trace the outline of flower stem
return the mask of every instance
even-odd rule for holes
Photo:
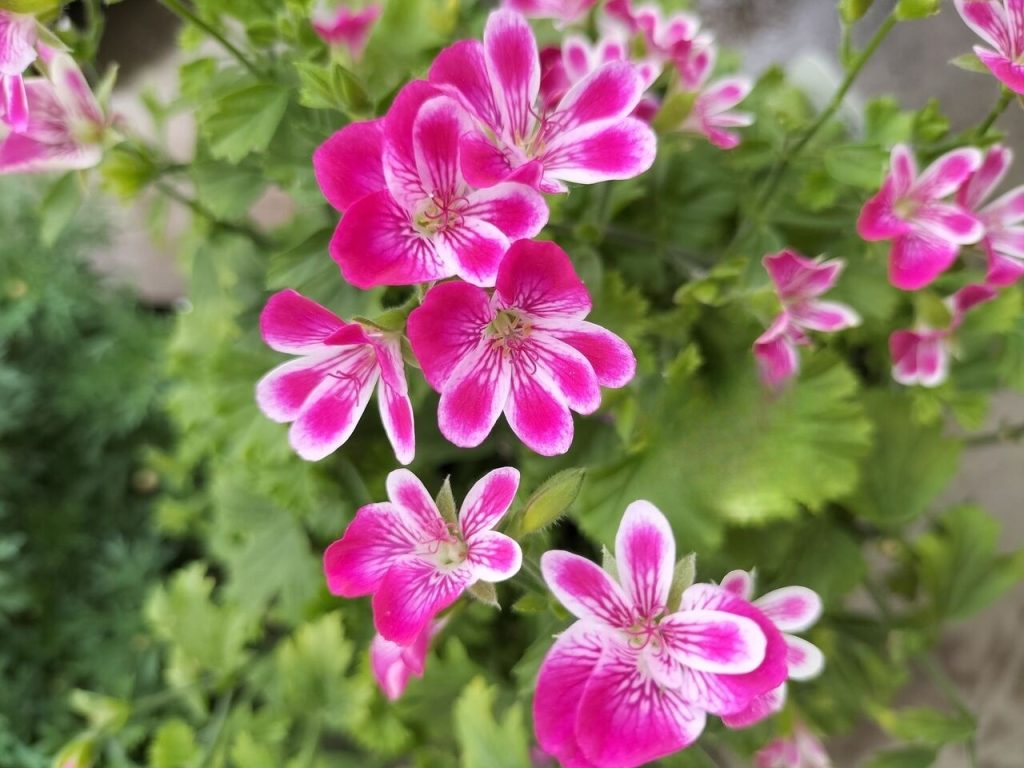
[[[154,183],[155,188],[167,197],[187,207],[196,215],[206,220],[213,226],[223,230],[245,236],[252,240],[254,244],[263,249],[270,248],[270,242],[263,234],[252,228],[241,224],[225,221],[219,218],[197,201],[187,196],[166,182],[158,180]]]
[[[1014,93],[1003,86],[999,100],[985,119],[978,127],[976,131],[976,136],[979,141],[983,140],[998,119],[1006,110],[1014,97]]]
[[[181,19],[198,27],[215,40],[241,64],[258,78],[262,79],[265,75],[255,64],[222,34],[199,16],[181,0],[158,0],[162,5]]]
[[[1018,442],[1024,438],[1024,423],[1013,425],[1004,425],[991,432],[970,436],[964,439],[964,445],[971,447],[977,447],[1002,443]]]

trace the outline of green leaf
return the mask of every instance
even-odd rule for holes
[[[189,169],[195,185],[197,201],[218,218],[225,220],[236,220],[244,217],[255,202],[265,190],[266,181],[258,168],[213,161],[200,161],[192,164]]]
[[[288,106],[289,93],[287,89],[279,85],[253,81],[247,78],[236,83],[233,87],[210,98],[199,117],[201,130],[209,143],[210,152],[216,158],[236,163],[250,153],[265,150],[273,138]]]
[[[904,741],[921,743],[928,746],[937,747],[947,744],[965,742],[975,733],[976,725],[973,719],[962,714],[952,715],[943,713],[927,707],[915,707],[899,710],[882,709],[874,713],[874,717],[889,734]]]
[[[878,190],[888,164],[889,154],[879,146],[857,145],[845,145],[828,148],[824,154],[824,166],[830,176],[839,182],[867,190]]]
[[[105,154],[100,170],[104,189],[124,200],[133,198],[149,183],[156,178],[157,168],[152,159],[139,152],[120,147],[114,147]]]
[[[69,697],[69,706],[76,712],[86,718],[90,725],[98,731],[116,731],[121,729],[127,721],[130,714],[130,707],[128,703],[120,699],[76,688]]]
[[[863,463],[860,484],[846,502],[854,513],[883,527],[899,527],[918,517],[948,484],[957,468],[961,444],[944,436],[942,423],[923,425],[914,421],[906,396],[893,392],[875,391],[864,394],[864,404],[875,427],[874,445]]]
[[[690,553],[678,561],[675,567],[668,602],[669,610],[674,611],[679,610],[681,604],[682,596],[686,589],[694,583],[696,575],[696,564],[697,558],[696,553]]]
[[[493,583],[481,581],[477,581],[467,588],[468,594],[473,598],[493,608],[500,609],[501,607],[497,597],[496,589]]]
[[[586,472],[583,468],[572,468],[557,473],[541,485],[531,496],[525,506],[521,515],[521,532],[525,535],[541,530],[552,524],[567,512],[580,493]]]
[[[41,222],[40,227],[40,239],[44,246],[49,247],[53,246],[75,216],[83,201],[81,182],[77,172],[72,171],[65,174],[49,188],[40,203]]]
[[[454,705],[455,736],[458,743],[462,768],[529,768],[529,736],[525,728],[522,710],[518,704],[512,704],[500,719],[494,714],[495,688],[487,686],[482,677],[475,677],[460,695]]]
[[[457,523],[458,515],[457,507],[450,484],[450,477],[446,477],[441,489],[437,495],[435,501],[439,511],[444,519],[450,523]]]
[[[894,11],[895,16],[899,21],[922,19],[939,13],[942,4],[942,0],[899,0]]]
[[[980,61],[975,53],[969,52],[956,57],[949,61],[950,64],[965,71],[984,74],[991,74],[989,69]]]
[[[866,764],[864,768],[930,768],[934,763],[937,757],[937,750],[927,747],[910,747],[906,748],[884,751],[878,754]]]
[[[148,749],[148,768],[190,768],[198,763],[198,759],[201,755],[196,740],[195,732],[189,724],[178,718],[173,718],[160,724]]]

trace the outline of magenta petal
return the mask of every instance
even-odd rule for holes
[[[1024,94],[1024,65],[1017,62],[1002,54],[993,52],[981,47],[976,46],[974,50],[979,59],[1001,83],[1016,94]]]
[[[641,672],[638,666],[638,652],[615,643],[610,643],[587,684],[579,707],[576,732],[579,745],[587,758],[601,767],[633,768],[680,750],[694,742],[703,730],[705,723],[705,713],[693,706],[678,691],[660,687],[653,679]]]
[[[526,137],[535,120],[533,109],[539,92],[540,76],[539,56],[535,39],[527,21],[519,14],[499,9],[489,15],[484,33],[484,53],[487,67],[504,127],[511,136]]]
[[[342,377],[328,376],[309,396],[289,432],[290,443],[299,456],[310,461],[320,460],[336,450],[350,437],[368,403],[378,378],[378,372],[374,356],[365,356],[360,364],[348,363]]]
[[[406,469],[398,469],[389,473],[386,483],[388,497],[391,502],[407,512],[411,519],[416,521],[419,530],[432,532],[445,525],[434,500],[418,477]]]
[[[486,343],[479,343],[452,372],[443,385],[438,412],[439,429],[447,439],[459,447],[474,447],[480,444],[492,430],[508,399],[511,386],[511,371],[509,362],[501,350],[496,350]]]
[[[536,328],[520,352],[524,356],[529,356],[532,365],[537,367],[537,372],[550,381],[561,395],[570,409],[578,413],[585,414],[593,413],[599,407],[601,399],[600,390],[596,376],[588,360],[576,350],[555,337]]]
[[[455,273],[464,280],[474,285],[489,287],[494,285],[500,263],[509,246],[509,240],[499,229],[483,220],[465,217],[458,224],[449,227],[436,235],[435,245],[439,253],[443,255],[444,261],[453,265]]]
[[[607,573],[594,563],[573,553],[552,549],[541,556],[541,568],[545,581],[557,599],[573,614],[582,619],[591,619],[608,626],[619,628],[627,628],[633,624],[634,615],[627,597],[621,588]]]
[[[635,501],[628,506],[618,528],[615,544],[615,554],[620,581],[641,616],[654,617],[665,609],[672,582],[675,563],[675,540],[667,519],[655,506],[646,501]]]
[[[381,690],[389,700],[394,701],[401,697],[411,676],[422,676],[433,628],[427,626],[419,634],[411,645],[405,646],[387,640],[377,633],[371,642],[370,649],[371,670]]]
[[[958,191],[956,197],[957,204],[968,210],[976,209],[988,198],[1004,177],[1012,162],[1013,152],[1009,148],[999,145],[995,145],[988,150],[980,167]]]
[[[421,537],[419,523],[404,510],[392,503],[384,502],[361,507],[341,538],[330,545],[324,555],[324,569],[330,593],[346,597],[357,597],[369,594],[377,589],[389,568],[414,553]]]
[[[754,698],[746,708],[738,712],[722,716],[723,724],[732,729],[740,729],[749,727],[774,714],[781,711],[784,706],[786,698],[786,685],[782,684],[775,689]]]
[[[752,598],[754,589],[754,579],[750,572],[742,570],[735,570],[728,573],[722,580],[720,584],[721,587],[743,599],[748,601]]]
[[[553,317],[561,319],[583,319],[591,309],[590,296],[584,284],[578,277],[567,254],[555,242],[519,240],[510,247],[501,265],[496,284],[496,294],[502,306],[523,310],[537,317]]]
[[[899,383],[906,385],[920,384],[927,387],[936,387],[948,378],[949,364],[949,353],[947,341],[943,332],[928,332],[896,331],[890,337],[890,351],[893,362],[892,377]]]
[[[753,351],[762,381],[769,388],[778,389],[796,376],[799,368],[799,355],[795,344],[789,336],[789,319],[787,313],[781,313],[772,324],[754,343]]]
[[[422,199],[432,194],[430,189],[424,189],[424,180],[417,162],[417,151],[416,124],[421,111],[427,103],[442,95],[442,91],[426,81],[414,80],[403,86],[396,96],[383,121],[384,145],[383,169],[388,188],[401,206],[411,208]]]
[[[509,509],[518,489],[520,477],[518,469],[505,467],[490,472],[474,484],[461,505],[459,518],[463,536],[467,539],[480,532],[492,529]]]
[[[587,184],[632,178],[648,170],[653,163],[656,152],[656,136],[647,124],[635,118],[590,124],[553,138],[541,159],[547,175],[562,181]]]
[[[559,455],[566,452],[571,446],[574,430],[571,414],[564,395],[556,383],[539,368],[533,369],[525,365],[513,365],[511,372],[511,389],[505,404],[504,411],[512,431],[530,448],[543,456]]]
[[[846,305],[836,302],[815,300],[798,303],[789,308],[789,313],[793,322],[805,329],[826,332],[834,332],[857,326],[861,321],[860,315]]]
[[[357,287],[364,289],[382,285],[405,285],[445,278],[454,274],[454,268],[440,256],[432,242],[416,231],[407,212],[398,205],[388,191],[380,191],[364,197],[351,206],[343,217],[330,244],[330,253],[340,267],[345,279]]]
[[[791,586],[771,591],[754,601],[754,605],[759,609],[783,632],[800,632],[810,628],[820,618],[822,611],[822,600],[814,591],[802,586]]]
[[[423,103],[416,115],[413,125],[413,146],[416,165],[422,188],[442,197],[463,187],[461,170],[459,166],[459,144],[461,135],[471,128],[465,113],[453,99],[439,96]]]
[[[824,668],[824,656],[819,648],[806,640],[792,635],[784,635],[787,646],[787,658],[788,674],[791,679],[799,681],[808,680],[818,676]]]
[[[568,91],[551,118],[559,133],[564,133],[593,122],[623,119],[631,113],[639,101],[644,89],[641,79],[633,65],[625,61],[612,61],[601,65],[591,72]]]
[[[467,563],[472,567],[472,578],[488,582],[500,582],[513,577],[520,570],[522,563],[522,552],[518,543],[506,535],[493,531],[482,531],[467,538]]]
[[[257,403],[263,413],[272,420],[281,423],[293,422],[299,415],[303,406],[313,392],[338,364],[337,358],[303,357],[280,365],[261,378],[256,387],[256,397]]]
[[[470,569],[465,567],[441,569],[434,563],[419,559],[409,559],[395,564],[388,570],[372,599],[375,627],[384,638],[403,645],[411,644],[438,613],[454,603],[470,583],[471,574]]]
[[[938,202],[931,202],[921,206],[915,213],[913,221],[914,225],[936,238],[959,244],[975,243],[983,237],[985,230],[981,221],[974,215],[953,204]]]
[[[785,301],[815,297],[830,290],[836,283],[844,266],[843,260],[836,259],[821,262],[804,257],[791,250],[784,250],[778,253],[766,255],[763,259],[762,263],[776,287],[778,295]]]
[[[912,189],[913,196],[919,200],[937,200],[952,194],[980,167],[983,158],[979,149],[968,147],[953,150],[937,158],[918,178]]]
[[[857,231],[860,237],[868,241],[888,240],[909,233],[912,225],[896,215],[894,208],[895,201],[893,187],[894,182],[888,177],[879,192],[865,203],[862,209],[857,222]]]
[[[29,111],[28,100],[24,82],[21,75],[8,75],[0,74],[0,91],[2,91],[3,107],[3,121],[15,132],[24,132],[29,124]]]
[[[344,211],[356,201],[369,194],[384,189],[386,185],[382,166],[383,142],[382,119],[352,123],[338,131],[317,148],[313,155],[313,167],[318,184],[330,204],[340,211]]]
[[[468,183],[476,188],[487,188],[508,180],[515,171],[511,157],[480,132],[469,132],[462,137],[460,144],[461,170]]]
[[[890,156],[890,168],[891,190],[894,198],[902,198],[910,191],[918,175],[917,165],[912,150],[907,145],[897,144],[892,148]]]
[[[399,463],[406,465],[413,461],[415,454],[415,436],[413,410],[408,394],[389,386],[382,378],[378,387],[378,403],[383,426]]]
[[[965,22],[974,32],[991,45],[1002,51],[1010,51],[1012,47],[1012,39],[1007,20],[1002,3],[989,0],[955,0],[956,8]]]
[[[668,652],[686,667],[703,672],[734,675],[748,673],[758,668],[764,660],[767,640],[757,623],[749,618],[715,610],[685,610],[665,616],[659,624]]]
[[[923,232],[914,232],[898,238],[894,241],[890,252],[889,277],[891,283],[902,290],[915,291],[931,283],[954,263],[959,252],[959,245],[942,240]]]
[[[603,387],[616,388],[624,386],[632,380],[636,371],[636,359],[629,345],[615,334],[590,322],[579,320],[562,321],[551,319],[538,322],[537,327],[579,351],[589,362],[597,377],[598,384]]]
[[[993,249],[988,249],[988,270],[985,281],[994,286],[1002,287],[1014,284],[1024,275],[1024,260],[1004,255]]]
[[[501,123],[501,118],[494,96],[494,91],[489,79],[483,45],[477,40],[460,41],[445,49],[436,57],[429,71],[429,80],[447,93],[456,97],[465,105],[467,109],[492,130],[497,130]]]
[[[429,384],[439,392],[454,370],[479,344],[483,330],[495,317],[487,293],[479,288],[463,282],[449,282],[437,285],[429,290],[422,304],[410,314],[407,324],[407,332],[413,351]]]
[[[322,349],[326,339],[348,325],[326,308],[291,289],[287,289],[274,294],[267,302],[260,316],[260,330],[264,341],[274,350],[294,354],[302,354]]]
[[[509,182],[471,192],[467,197],[467,206],[463,211],[463,215],[481,219],[494,226],[512,240],[535,237],[546,224],[548,219],[548,207],[542,195],[535,190],[524,184]]]

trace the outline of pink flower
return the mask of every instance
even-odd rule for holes
[[[581,18],[596,4],[597,0],[502,0],[502,7],[520,13],[528,18],[554,19],[564,24],[575,22]]]
[[[499,269],[494,295],[462,282],[445,282],[429,290],[422,304],[409,317],[407,332],[415,354],[431,387],[440,392],[439,421],[440,431],[454,444],[465,448],[481,444],[503,411],[513,431],[527,446],[544,456],[567,452],[574,435],[570,410],[587,415],[600,406],[600,387],[622,387],[631,380],[635,372],[635,359],[628,345],[615,334],[584,320],[591,307],[589,293],[574,271],[567,255],[555,243],[521,240],[512,245]]]
[[[311,23],[315,32],[327,45],[341,47],[347,50],[352,59],[357,60],[361,58],[373,26],[381,14],[381,6],[377,4],[370,4],[360,10],[341,5],[333,7],[322,1],[314,7],[311,17]]]
[[[859,235],[867,241],[891,240],[890,265],[890,282],[904,290],[916,290],[929,284],[953,264],[962,245],[978,242],[984,234],[983,225],[975,216],[956,203],[945,201],[981,166],[982,156],[979,150],[972,148],[957,149],[938,158],[920,176],[912,152],[904,145],[897,145],[892,150],[890,170],[879,193],[863,206],[857,225]]]
[[[819,675],[824,665],[824,655],[815,645],[790,633],[805,631],[815,624],[822,612],[821,598],[810,589],[798,585],[774,590],[753,601],[753,605],[761,611],[780,631],[786,644],[786,660],[789,679],[801,681],[810,679]],[[784,684],[752,700],[746,709],[723,717],[725,724],[731,728],[747,727],[781,710],[786,698],[786,685]],[[748,602],[753,599],[754,579],[752,574],[742,570],[735,570],[726,575],[721,583],[722,587]]]
[[[956,8],[968,26],[995,50],[975,45],[974,50],[979,59],[1001,83],[1016,93],[1024,95],[1024,64],[1020,63],[1024,51],[1024,5],[1018,0],[955,0]]]
[[[386,639],[379,634],[375,635],[370,646],[371,667],[373,675],[382,691],[389,700],[394,701],[401,697],[411,676],[422,677],[431,640],[444,628],[447,619],[433,621],[424,627],[410,645],[401,645]]]
[[[73,59],[68,55],[51,51],[47,61],[48,78],[28,78],[24,83],[28,116],[24,128],[10,133],[0,141],[0,173],[24,173],[84,169],[97,165],[102,158],[103,141],[110,124]]]
[[[848,306],[835,302],[823,301],[817,298],[835,286],[844,266],[843,260],[810,260],[788,249],[765,257],[762,262],[772,281],[784,310],[755,342],[753,349],[763,381],[771,388],[777,388],[795,376],[799,368],[799,356],[797,347],[811,344],[804,331],[834,332],[857,325],[860,321],[858,314]]]
[[[14,131],[24,131],[28,125],[29,110],[26,90],[22,74],[36,59],[37,22],[33,16],[14,13],[0,9],[0,98],[0,119]]]
[[[832,763],[824,747],[818,738],[808,730],[804,724],[798,722],[789,737],[775,739],[756,753],[754,760],[754,768],[831,768]]]
[[[700,90],[696,97],[692,109],[683,123],[682,128],[704,136],[715,146],[725,150],[732,149],[740,144],[740,137],[736,132],[728,129],[748,126],[754,123],[754,117],[751,113],[730,111],[748,96],[754,85],[749,78],[742,76],[735,76],[717,80],[709,86]]]
[[[547,222],[548,208],[542,196],[532,187],[510,180],[485,189],[473,189],[460,170],[460,137],[470,129],[466,114],[457,102],[423,81],[414,81],[400,92],[385,119],[347,126],[322,145],[314,155],[314,167],[324,195],[344,214],[329,247],[345,278],[358,287],[412,284],[456,276],[476,285],[493,286],[499,263],[513,240],[535,236]]]
[[[376,629],[385,639],[403,646],[413,645],[438,613],[454,603],[467,587],[478,581],[497,582],[512,578],[521,567],[522,554],[517,541],[491,530],[508,510],[518,488],[519,474],[513,467],[493,470],[474,485],[464,501],[458,521],[446,521],[420,481],[409,470],[397,469],[387,476],[388,501],[361,507],[342,538],[329,545],[324,557],[324,570],[331,593],[352,598],[371,594]]]
[[[918,385],[931,388],[938,386],[947,380],[951,361],[953,336],[968,311],[979,304],[992,300],[998,294],[990,285],[973,284],[964,287],[947,300],[952,316],[950,324],[945,328],[935,329],[921,323],[916,330],[900,330],[892,333],[889,340],[890,354],[893,362],[892,375],[898,383],[909,386]]]
[[[985,235],[980,244],[987,254],[989,267],[985,282],[1000,287],[1015,283],[1024,273],[1024,186],[1018,186],[987,205],[981,206],[1003,179],[1013,159],[1013,152],[1008,148],[997,145],[988,150],[980,167],[961,187],[956,198],[958,204],[975,215],[985,227]]]
[[[639,103],[646,85],[634,66],[624,61],[606,62],[570,88],[555,108],[545,109],[539,99],[541,70],[536,41],[526,20],[517,13],[500,9],[489,16],[482,43],[474,40],[461,41],[441,52],[430,69],[429,80],[457,97],[475,119],[478,128],[462,139],[462,167],[468,181],[476,186],[487,187],[512,178],[535,183],[545,192],[565,192],[565,182],[586,184],[635,177],[652,166],[657,140],[648,125],[629,116]]]
[[[613,34],[606,35],[593,44],[580,34],[567,34],[564,39],[561,47],[549,47],[540,51],[541,72],[540,89],[540,99],[545,110],[554,109],[570,89],[604,64],[615,61],[630,62],[627,40]],[[643,80],[645,90],[651,86],[660,73],[660,67],[649,61],[632,62]]]
[[[376,384],[381,418],[398,460],[404,464],[411,462],[416,451],[412,409],[408,394],[399,336],[365,328],[356,323],[346,323],[325,308],[292,290],[284,290],[271,297],[263,310],[260,321],[262,338],[274,350],[295,355],[297,359],[280,365],[261,379],[256,388],[257,403],[266,416],[277,422],[292,423],[289,435],[292,447],[302,458],[313,461],[321,459],[338,449],[349,438],[368,403]]]
[[[696,584],[684,593],[681,609],[668,605],[675,563],[675,545],[669,523],[661,512],[648,502],[636,501],[627,508],[616,537],[615,558],[618,580],[590,561],[566,551],[548,551],[541,558],[543,577],[559,601],[579,619],[560,635],[541,665],[533,708],[538,744],[566,765],[605,768],[632,768],[679,750],[694,742],[704,728],[706,710],[738,711],[752,698],[776,687],[785,677],[785,646],[777,630],[758,611],[721,588]]]

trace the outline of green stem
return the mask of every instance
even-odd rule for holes
[[[985,119],[977,128],[976,135],[979,141],[983,140],[998,119],[1005,111],[1014,98],[1015,94],[1007,88],[1003,87],[999,100]]]
[[[260,248],[265,249],[269,248],[271,244],[269,239],[253,228],[240,224],[225,221],[219,218],[197,201],[187,196],[172,186],[163,181],[159,180],[153,185],[165,196],[187,207],[196,215],[206,220],[212,225],[222,230],[246,236],[254,242]]]
[[[233,688],[218,700],[213,722],[210,727],[210,738],[209,743],[204,753],[200,767],[205,768],[215,764],[215,756],[223,737],[224,726],[227,720],[235,693]]]
[[[265,75],[255,64],[222,34],[199,16],[184,3],[179,0],[159,0],[167,9],[182,19],[200,28],[208,35],[214,39],[240,63],[258,78],[262,79]]]
[[[1017,442],[1024,439],[1024,424],[1002,426],[991,432],[970,436],[964,439],[964,445],[971,447],[977,447],[1002,443]]]
[[[963,717],[974,719],[973,713],[957,687],[939,663],[935,660],[931,654],[925,654],[922,658],[922,665],[932,682],[959,713]],[[977,768],[977,759],[976,738],[972,735],[965,744],[971,768]]]
[[[349,484],[358,504],[361,505],[368,504],[373,502],[373,498],[369,491],[367,486],[360,473],[353,463],[348,457],[343,455],[339,456],[341,473]]]
[[[547,591],[547,586],[544,580],[538,565],[528,558],[524,557],[522,563],[522,570],[534,579],[534,580],[543,590]]]

